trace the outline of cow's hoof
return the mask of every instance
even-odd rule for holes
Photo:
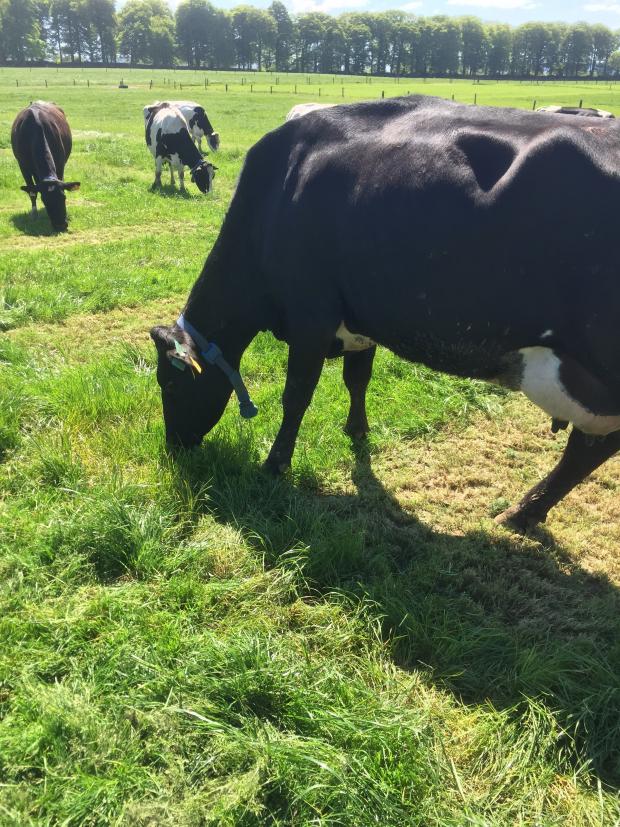
[[[280,462],[280,461],[268,458],[263,464],[262,470],[272,476],[281,476],[290,471],[290,464]]]
[[[352,422],[347,422],[343,429],[345,434],[354,440],[363,440],[367,438],[370,430],[368,423]]]
[[[494,518],[494,522],[498,525],[502,525],[519,533],[525,534],[531,532],[545,520],[544,516],[538,516],[528,512],[517,504],[505,510]]]

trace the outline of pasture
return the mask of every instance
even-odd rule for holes
[[[354,445],[342,432],[347,403],[339,361],[329,362],[301,430],[291,477],[274,482],[259,470],[279,424],[286,348],[264,333],[244,356],[243,373],[260,415],[243,423],[233,403],[201,449],[175,463],[166,456],[150,326],[175,320],[216,236],[247,148],[304,100],[348,101],[416,91],[497,105],[585,104],[620,113],[620,85],[485,83],[317,77],[269,76],[159,71],[0,69],[0,825],[349,825],[601,827],[620,824],[620,463],[616,457],[552,511],[546,526],[527,538],[495,526],[492,518],[555,463],[567,436],[551,434],[549,420],[522,398],[476,382],[452,379],[379,352],[367,401],[372,433],[366,445]],[[65,178],[83,183],[79,192],[67,194],[70,233],[54,236],[43,211],[33,222],[8,135],[15,114],[33,99],[53,100],[65,109],[75,141]],[[152,194],[153,163],[144,143],[141,107],[153,99],[197,98],[222,137],[213,192],[204,197],[190,182],[185,197],[169,187]]]

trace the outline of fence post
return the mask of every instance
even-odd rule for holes
[[[583,99],[580,99],[579,104],[579,108],[582,108],[583,106]]]
[[[478,104],[477,103],[477,94],[475,94],[474,97],[474,105]]]
[[[16,87],[19,87],[19,82],[17,78],[16,81]]]
[[[226,82],[225,87],[225,91],[228,92],[228,85]]]
[[[250,91],[253,92],[253,84],[250,84]]]
[[[342,86],[341,89],[341,95],[344,99],[344,86]]]
[[[297,94],[297,86],[295,83],[294,88],[294,94]]]
[[[90,84],[89,79],[87,79],[87,86],[89,89]]]
[[[535,98],[533,102],[532,108],[533,112],[536,108],[536,104],[537,102]]]
[[[385,95],[385,93],[383,89],[381,93],[381,98],[384,99]]]
[[[150,80],[149,89],[152,89],[153,82],[152,79]]]
[[[273,87],[274,86],[270,85],[270,94],[274,93],[273,92]]]
[[[319,98],[321,95],[321,89],[319,86],[318,93]]]
[[[47,89],[48,84],[47,79],[45,79],[45,85]]]

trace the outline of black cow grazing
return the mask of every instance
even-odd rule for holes
[[[184,166],[190,167],[191,179],[202,193],[207,193],[211,188],[216,167],[205,161],[193,142],[188,129],[188,124],[180,110],[166,102],[144,107],[146,143],[155,160],[156,168],[155,178],[152,189],[161,187],[161,175],[163,162],[170,163],[171,182],[174,186],[174,169],[178,171],[180,190],[184,193]]]
[[[565,106],[546,106],[540,107],[535,111],[556,114],[563,114],[602,118],[606,119],[611,118],[615,118],[615,115],[608,111],[594,108],[567,107]]]
[[[32,216],[37,215],[36,196],[40,193],[53,227],[57,231],[64,231],[68,228],[65,191],[73,191],[79,189],[79,182],[63,182],[65,164],[71,154],[72,142],[71,131],[63,110],[54,104],[42,101],[35,101],[17,115],[12,127],[11,138],[13,152],[19,164],[21,172],[26,184],[20,188],[31,196]]]
[[[331,107],[306,114],[269,133],[250,150],[221,232],[175,326],[153,328],[167,439],[172,446],[195,447],[220,419],[234,386],[246,417],[255,413],[237,372],[242,354],[259,330],[268,329],[289,345],[283,421],[265,465],[276,473],[289,466],[300,425],[328,356],[344,353],[344,381],[352,397],[346,430],[357,436],[367,432],[365,398],[376,342],[407,359],[459,376],[486,379],[520,390],[552,417],[554,428],[573,425],[562,460],[550,474],[500,517],[523,529],[546,518],[548,510],[620,447],[620,280],[617,217],[620,210],[620,123],[576,117],[546,118],[533,112],[461,105],[429,97],[412,97]]]

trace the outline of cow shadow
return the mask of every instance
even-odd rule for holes
[[[205,511],[240,531],[272,567],[300,567],[307,588],[326,594],[336,591],[366,602],[378,616],[394,662],[403,669],[420,669],[429,681],[467,704],[491,703],[497,708],[523,713],[527,698],[534,698],[552,710],[560,725],[575,740],[575,763],[587,758],[598,776],[611,786],[620,786],[620,591],[605,577],[587,572],[542,529],[532,540],[490,527],[456,536],[432,529],[403,507],[372,470],[372,451],[365,443],[353,444],[353,493],[321,494],[318,480],[310,474],[296,482],[269,478],[250,457],[240,458],[239,447],[212,439],[200,449],[177,459],[175,466],[179,490],[205,493],[205,481],[209,481]]]
[[[183,191],[178,189],[177,185],[167,184],[160,187],[150,188],[149,192],[162,198],[167,198],[189,200],[195,199],[197,197],[191,194],[187,189]]]
[[[59,234],[54,230],[45,211],[40,209],[37,216],[33,218],[30,211],[23,213],[17,213],[11,216],[11,221],[13,225],[17,230],[26,235],[36,237],[51,237]]]

